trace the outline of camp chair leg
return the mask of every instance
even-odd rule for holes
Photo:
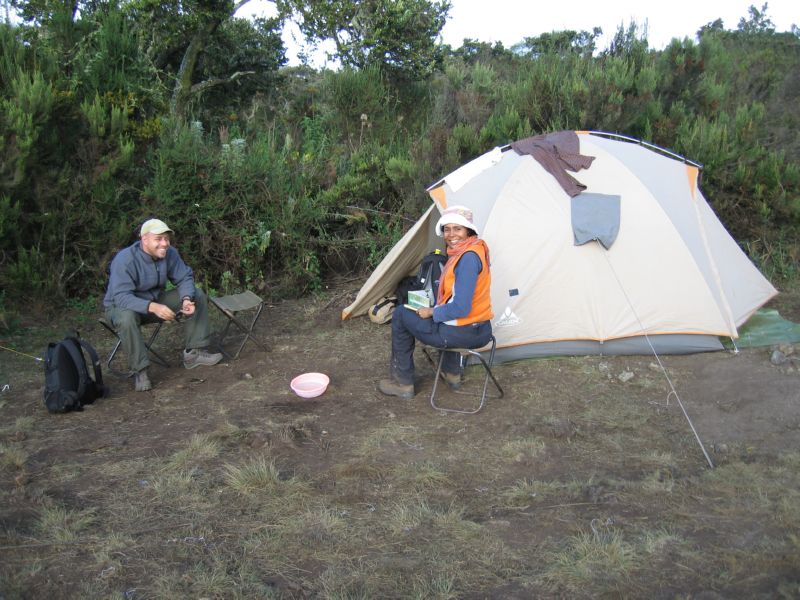
[[[496,346],[496,341],[493,335],[490,342],[490,354],[488,363],[478,350],[462,348],[456,349],[448,349],[436,348],[440,353],[430,398],[430,405],[436,410],[464,414],[475,414],[484,408],[487,397],[488,386],[490,378],[499,394],[496,398],[502,398],[505,393],[491,370],[493,362]],[[479,406],[473,410],[466,410],[442,407],[436,404],[436,393],[440,378],[443,379],[441,368],[443,363],[444,351],[452,351],[459,352],[463,355],[468,354],[476,357],[482,365],[485,371],[486,375],[484,379]],[[433,365],[433,361],[427,351],[423,351],[426,357]],[[473,395],[468,392],[457,391],[454,393],[465,395]]]
[[[216,298],[210,298],[211,303],[219,309],[227,318],[225,325],[220,334],[216,345],[220,352],[228,359],[237,359],[247,341],[251,341],[264,351],[271,350],[266,344],[256,338],[253,333],[256,324],[264,308],[264,303],[261,298],[248,291],[241,294]],[[225,350],[223,343],[232,324],[241,330],[244,336],[236,352],[232,354]],[[244,324],[236,315],[237,311],[257,309],[249,325]]]
[[[107,320],[102,318],[97,321],[112,334],[117,340],[115,345],[105,361],[107,369],[111,372],[122,375],[123,373],[115,370],[111,365],[121,345],[121,339],[118,333]],[[155,350],[152,347],[163,325],[164,321],[158,321],[149,338],[145,343],[146,348],[152,356],[152,360],[164,367],[169,368],[170,366],[169,362],[165,359]]]
[[[236,359],[240,354],[246,342],[250,340],[265,351],[268,351],[268,347],[253,336],[253,329],[265,305],[261,303],[258,308],[254,317],[249,327],[240,321],[232,312],[223,309],[223,311],[229,319],[220,338],[220,351],[231,359]],[[221,343],[228,331],[232,323],[236,325],[244,334],[244,338],[238,348],[235,354],[231,355],[222,348]]]

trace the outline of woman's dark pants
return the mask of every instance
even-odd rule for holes
[[[392,377],[400,384],[410,384],[414,382],[414,367],[413,356],[416,339],[427,345],[439,348],[478,348],[488,344],[492,334],[491,325],[489,321],[463,326],[454,326],[434,322],[432,318],[422,319],[413,311],[402,306],[396,308],[392,316],[392,335],[390,368]],[[446,352],[441,370],[448,373],[456,374],[461,373],[460,354],[456,352]]]

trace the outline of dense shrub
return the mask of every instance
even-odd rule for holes
[[[599,129],[645,139],[703,163],[703,190],[727,227],[756,261],[775,278],[796,275],[800,224],[800,104],[800,40],[796,34],[776,33],[754,18],[730,32],[717,23],[702,28],[698,40],[674,40],[664,51],[651,50],[635,24],[619,29],[607,49],[595,49],[596,32],[556,32],[527,40],[511,49],[467,41],[458,49],[446,48],[442,69],[414,81],[371,61],[368,67],[317,71],[306,66],[277,70],[284,59],[276,38],[276,22],[225,21],[210,33],[196,72],[208,78],[186,105],[186,119],[171,109],[169,88],[195,26],[207,22],[187,12],[172,22],[159,12],[168,8],[127,5],[125,13],[112,4],[86,5],[85,14],[31,12],[32,26],[0,26],[0,285],[5,309],[24,298],[62,298],[101,294],[112,253],[133,240],[139,223],[150,215],[165,219],[177,232],[176,242],[205,284],[218,290],[249,286],[279,294],[299,294],[317,288],[330,274],[359,273],[374,266],[428,204],[425,188],[451,170],[496,145],[556,129]],[[226,79],[213,76],[228,69],[243,69]]]

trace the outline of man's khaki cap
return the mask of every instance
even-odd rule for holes
[[[157,234],[170,233],[174,233],[172,229],[169,228],[167,224],[162,221],[158,219],[151,219],[144,222],[141,228],[140,237],[148,233]]]

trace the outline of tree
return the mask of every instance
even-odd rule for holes
[[[277,0],[281,14],[299,19],[301,31],[312,40],[332,39],[336,46],[336,58],[344,65],[359,69],[376,66],[387,72],[393,80],[425,79],[441,67],[442,50],[436,41],[444,25],[451,5],[448,0]]]
[[[721,34],[724,30],[724,24],[722,19],[718,18],[717,19],[704,25],[696,32],[696,36],[699,41],[704,35],[709,34]]]
[[[253,22],[234,18],[234,13],[250,0],[132,0],[123,5],[140,28],[144,42],[144,50],[155,66],[174,80],[170,103],[170,112],[175,117],[184,118],[190,105],[202,94],[216,88],[237,89],[244,79],[262,77],[274,73],[286,62],[285,53],[280,37],[280,21],[276,19],[260,19]],[[239,48],[237,40],[240,36],[245,42]]]
[[[596,48],[596,38],[602,34],[602,28],[596,27],[591,32],[567,30],[544,33],[536,37],[526,37],[522,43],[513,47],[516,51],[524,55],[536,58],[546,54],[553,54],[562,55],[575,54],[588,58],[592,56]]]
[[[773,22],[767,16],[768,3],[764,3],[760,11],[755,6],[751,5],[748,10],[749,18],[741,17],[738,26],[739,31],[750,34],[757,33],[772,33],[776,30]]]

